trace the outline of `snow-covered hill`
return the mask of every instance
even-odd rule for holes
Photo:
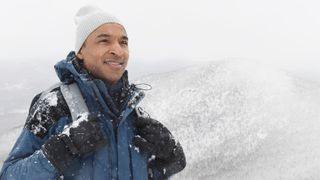
[[[153,86],[152,90],[147,92],[146,98],[141,104],[147,112],[170,128],[177,139],[179,139],[185,150],[188,165],[182,173],[176,175],[174,179],[253,179],[320,179],[319,169],[320,165],[320,141],[318,141],[320,124],[320,85],[298,78],[293,75],[269,66],[249,61],[232,61],[209,62],[204,64],[167,73],[155,74],[142,78],[138,82],[147,83]],[[2,161],[12,146],[19,132],[19,127],[0,134],[0,161]]]
[[[223,61],[214,62],[165,74],[158,74],[145,78],[140,81],[153,85],[153,90],[148,93],[143,105],[150,114],[163,122],[172,129],[174,134],[181,142],[185,149],[188,165],[182,173],[176,176],[176,179],[241,179],[246,180],[269,179],[319,179],[320,155],[320,143],[317,139],[320,134],[320,86],[316,84],[293,76],[272,67],[249,61]]]

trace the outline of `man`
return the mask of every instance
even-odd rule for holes
[[[66,59],[59,62],[54,66],[61,83],[38,95],[32,101],[27,120],[21,134],[4,164],[0,175],[0,179],[56,179],[60,178],[69,179],[118,179],[122,180],[131,179],[139,180],[148,179],[165,179],[182,170],[186,164],[185,157],[181,145],[172,136],[168,129],[159,122],[143,114],[136,105],[143,97],[142,91],[133,84],[129,84],[126,69],[129,56],[128,43],[128,37],[124,27],[119,20],[97,8],[90,6],[85,6],[78,11],[75,18],[77,27],[75,51],[70,52]]]

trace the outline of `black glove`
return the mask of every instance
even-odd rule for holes
[[[96,150],[106,144],[106,140],[102,133],[98,119],[94,116],[90,115],[87,117],[79,117],[82,118],[71,123],[61,134],[50,137],[47,141],[42,147],[42,151],[48,160],[61,172],[62,172],[70,166],[73,160],[80,156],[85,154]]]
[[[165,126],[159,122],[153,119],[146,117],[138,117],[135,123],[137,130],[137,134],[134,139],[135,146],[137,146],[143,153],[147,153],[151,156],[149,160],[148,167],[152,169],[155,168],[160,172],[161,179],[165,179],[174,174],[182,170],[186,166],[186,162],[184,153],[180,143],[176,142],[169,130]],[[149,173],[149,179],[153,179],[151,175]]]

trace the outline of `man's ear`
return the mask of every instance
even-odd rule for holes
[[[76,55],[78,59],[83,60],[82,49],[82,47]]]
[[[78,59],[83,60],[84,58],[83,59],[82,51],[86,44],[86,42],[84,42],[82,46],[79,51],[78,51],[76,55]]]

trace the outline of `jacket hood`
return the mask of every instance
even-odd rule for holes
[[[72,51],[67,55],[66,59],[59,61],[54,67],[57,75],[61,82],[69,84],[77,80],[75,79],[78,78],[84,80],[88,80],[88,74],[83,72],[81,73],[78,71],[77,70],[73,63],[75,62],[76,58],[75,52],[73,51]]]

